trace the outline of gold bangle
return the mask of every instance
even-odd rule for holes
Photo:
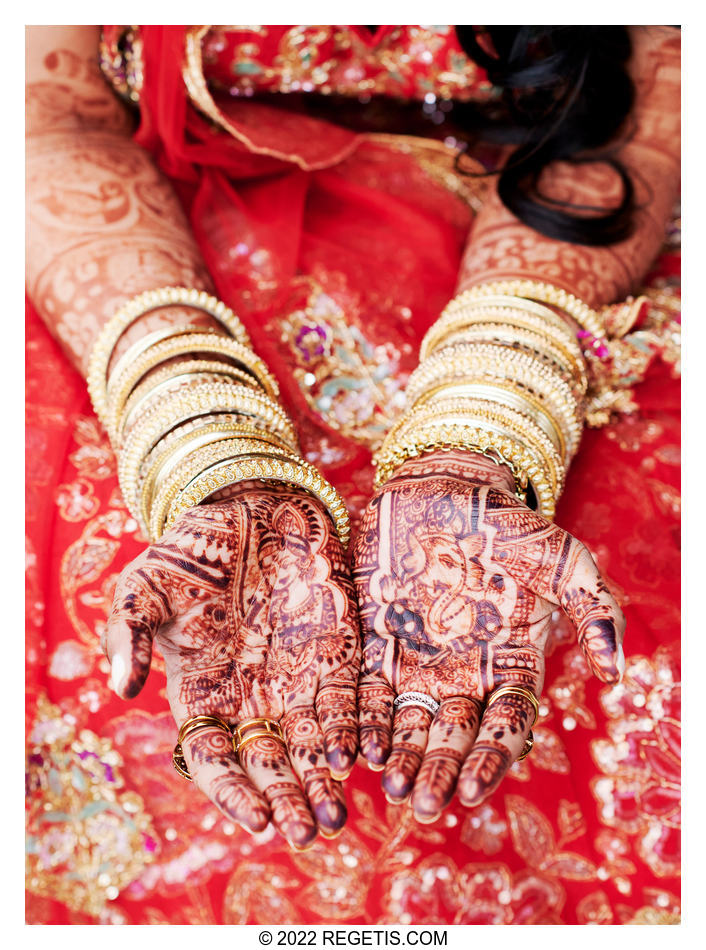
[[[583,352],[570,331],[559,332],[552,326],[544,324],[541,319],[520,310],[512,310],[498,307],[451,313],[437,321],[429,330],[420,348],[420,360],[424,359],[439,346],[440,342],[452,334],[470,331],[480,326],[503,326],[515,330],[527,330],[537,334],[546,344],[551,343],[569,353],[574,361],[579,364],[584,360]]]
[[[426,428],[423,433],[397,441],[393,447],[378,452],[373,460],[376,470],[374,483],[376,488],[384,484],[407,458],[418,457],[428,452],[448,448],[464,449],[493,457],[496,453],[512,470],[516,477],[530,483],[536,498],[538,512],[548,519],[553,518],[555,507],[555,494],[540,456],[515,436],[482,420],[459,424],[437,423]]]
[[[465,300],[455,296],[451,302],[442,312],[439,320],[449,319],[453,316],[460,316],[486,310],[498,310],[508,313],[521,313],[530,314],[532,318],[541,321],[540,327],[549,327],[556,332],[568,337],[576,342],[576,335],[573,329],[566,319],[544,305],[522,297],[498,296],[481,297],[476,300]]]
[[[602,339],[606,335],[598,313],[574,295],[554,285],[544,282],[525,279],[511,279],[482,283],[459,294],[458,298],[474,299],[489,295],[506,295],[522,297],[550,304],[564,311],[593,336]]]
[[[158,457],[171,446],[181,442],[190,434],[197,435],[203,430],[216,425],[219,431],[232,427],[241,428],[247,428],[255,432],[272,435],[272,431],[266,427],[265,423],[253,416],[234,412],[215,412],[210,414],[200,415],[194,418],[190,417],[167,432],[145,456],[141,463],[138,479],[141,485],[145,475]],[[292,445],[287,447],[292,451],[296,451]]]
[[[123,408],[123,416],[118,425],[118,437],[124,431],[128,431],[142,413],[148,411],[152,400],[167,392],[200,382],[219,382],[229,378],[240,384],[259,391],[263,389],[255,385],[253,378],[225,362],[209,361],[193,361],[193,368],[180,372],[181,367],[192,365],[190,362],[173,364],[156,373],[135,389]],[[212,368],[209,371],[197,368],[199,363]]]
[[[403,438],[410,430],[422,428],[430,424],[437,424],[441,421],[449,423],[456,417],[463,420],[476,416],[500,423],[514,432],[525,442],[540,450],[545,457],[550,460],[552,469],[555,473],[555,485],[563,484],[564,466],[560,456],[552,441],[535,420],[530,410],[520,411],[501,403],[481,398],[441,399],[432,405],[421,405],[406,412],[393,426],[388,433],[383,443],[383,447],[394,443],[397,438]]]
[[[419,393],[423,392],[425,387],[433,383],[439,376],[464,373],[467,368],[487,367],[489,372],[500,378],[514,378],[519,371],[526,379],[542,378],[566,393],[579,405],[583,396],[573,376],[557,362],[548,356],[503,343],[490,343],[460,341],[436,350],[417,366],[409,378],[405,391],[408,406],[412,404]]]
[[[235,438],[224,438],[217,442],[193,449],[172,469],[166,474],[161,483],[155,490],[149,516],[149,532],[151,537],[156,538],[162,535],[164,523],[171,505],[177,496],[198,476],[213,465],[222,462],[234,460],[247,455],[273,452],[272,445],[257,439]],[[278,457],[289,460],[296,457],[283,453],[273,453]]]
[[[126,439],[118,458],[118,476],[126,504],[130,504],[130,498],[134,497],[138,472],[141,462],[163,436],[180,423],[202,414],[235,413],[260,419],[265,427],[281,436],[299,455],[299,444],[292,422],[280,406],[264,394],[260,394],[238,385],[216,384],[205,384],[183,392],[177,392],[165,397],[162,403],[145,414],[132,429]],[[132,512],[137,519],[138,513]]]
[[[254,439],[272,446],[284,454],[291,453],[291,448],[283,441],[278,439],[270,433],[252,425],[248,426],[218,423],[212,423],[185,435],[171,443],[154,457],[144,476],[138,476],[135,504],[141,514],[141,525],[148,535],[149,531],[150,515],[149,511],[153,497],[166,476],[189,452],[208,444],[230,438]]]
[[[437,396],[443,399],[476,398],[497,403],[527,414],[540,426],[550,440],[561,457],[564,465],[568,465],[567,452],[567,439],[570,435],[565,436],[560,423],[549,411],[547,407],[529,395],[509,385],[492,382],[461,381],[443,384],[427,392],[415,404],[414,408],[424,405],[429,405]]]
[[[491,379],[480,373],[461,380],[457,379],[442,381],[436,388],[425,393],[413,404],[414,408],[431,402],[441,394],[446,398],[457,398],[466,396],[491,399],[508,405],[525,412],[530,405],[540,418],[544,417],[548,421],[541,424],[548,436],[553,440],[567,468],[577,450],[582,436],[583,427],[580,417],[571,413],[567,406],[556,401],[550,402],[543,398],[538,398],[525,388],[508,379],[501,380]]]
[[[137,295],[123,305],[105,325],[95,341],[89,361],[87,377],[88,389],[94,410],[99,419],[104,422],[107,409],[106,388],[107,371],[113,349],[123,332],[137,319],[149,311],[167,306],[182,305],[205,311],[224,326],[234,338],[246,347],[251,347],[250,339],[243,325],[230,308],[216,298],[203,291],[181,287],[163,287]]]
[[[584,409],[584,399],[579,399],[564,377],[551,370],[544,364],[523,353],[510,354],[504,358],[495,351],[476,353],[476,345],[468,344],[452,349],[437,351],[416,369],[409,378],[405,391],[407,407],[413,406],[433,386],[466,381],[495,383],[495,381],[519,387],[567,419],[581,420]]]
[[[562,368],[567,374],[575,379],[577,385],[582,393],[586,391],[588,385],[585,362],[582,356],[578,357],[555,341],[548,339],[541,334],[525,328],[511,327],[504,324],[493,323],[456,327],[439,341],[438,349],[445,348],[462,343],[480,343],[489,344],[495,342],[504,343],[511,347],[515,347],[542,355],[550,355]]]
[[[465,405],[445,405],[407,420],[403,426],[385,440],[380,453],[393,452],[397,443],[428,436],[427,432],[441,424],[449,426],[457,425],[466,426],[480,425],[515,439],[534,452],[542,461],[542,468],[549,479],[554,499],[558,498],[563,489],[565,474],[563,463],[552,442],[532,419],[524,414],[498,404],[476,400],[458,400]]]
[[[106,421],[106,426],[110,434],[117,433],[118,423],[124,404],[141,378],[146,372],[165,360],[187,353],[216,353],[233,360],[246,370],[252,378],[255,385],[259,383],[265,393],[276,399],[279,392],[278,385],[267,369],[266,365],[252,351],[245,348],[239,343],[221,335],[209,332],[191,335],[188,339],[168,340],[154,346],[134,362],[116,383],[115,391],[111,395]]]
[[[559,497],[563,489],[563,479],[558,482],[556,466],[546,451],[528,438],[526,434],[519,433],[500,419],[491,415],[480,415],[476,413],[471,417],[455,416],[443,421],[443,425],[451,427],[479,427],[501,438],[511,439],[534,453],[536,465],[526,473],[535,493],[539,491],[538,486],[547,485],[552,505]],[[421,441],[429,442],[438,431],[438,423],[428,420],[423,426],[410,430],[398,441],[399,445],[417,444]],[[542,498],[542,511],[546,508]]]
[[[558,329],[569,333],[575,338],[573,329],[566,319],[544,304],[522,296],[503,294],[494,295],[490,294],[475,298],[468,298],[461,294],[451,300],[440,316],[444,316],[447,313],[460,312],[470,309],[498,306],[509,309],[520,309],[533,314],[552,324]]]
[[[345,505],[339,494],[320,474],[314,467],[302,459],[286,460],[276,456],[262,455],[244,457],[233,461],[218,463],[200,474],[182,491],[170,508],[164,530],[169,529],[183,512],[199,504],[213,493],[227,486],[252,479],[281,482],[306,490],[320,501],[328,511],[344,548],[348,543],[350,532],[350,521]]]
[[[138,339],[127,349],[116,363],[106,380],[106,397],[109,405],[111,403],[116,383],[125,372],[127,368],[132,366],[140,356],[154,346],[168,340],[196,334],[200,335],[206,333],[216,336],[225,336],[212,329],[208,330],[204,328],[191,325],[176,325],[148,333]]]

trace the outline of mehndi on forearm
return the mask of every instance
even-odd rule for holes
[[[74,365],[85,375],[90,348],[103,325],[121,305],[136,294],[163,285],[183,285],[211,291],[212,284],[175,192],[145,151],[131,140],[132,119],[102,78],[97,62],[97,28],[33,28],[28,32],[27,132],[27,286],[30,299]],[[216,323],[194,309],[174,308],[156,311],[130,328],[116,349],[116,358],[138,337],[178,321],[216,329]]]

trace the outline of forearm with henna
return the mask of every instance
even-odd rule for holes
[[[680,35],[674,28],[636,27],[632,28],[633,54],[630,66],[636,89],[636,103],[630,122],[633,133],[617,154],[633,179],[637,208],[634,233],[629,239],[608,247],[596,248],[548,239],[521,223],[502,203],[493,188],[474,226],[460,270],[458,292],[479,283],[498,279],[519,277],[550,282],[565,289],[595,307],[624,298],[635,289],[662,245],[665,226],[678,196],[680,165]],[[541,178],[540,190],[554,199],[607,209],[619,201],[620,183],[615,172],[601,164],[574,165],[558,162],[549,167]]]
[[[101,77],[97,60],[98,32],[96,27],[33,27],[28,30],[27,69],[27,287],[30,298],[74,365],[85,374],[91,347],[102,326],[122,304],[138,293],[168,284],[212,290],[211,282],[174,190],[143,149],[131,140],[132,119]],[[220,328],[212,319],[190,308],[165,308],[140,318],[122,337],[113,355],[116,360],[137,337],[174,323]]]

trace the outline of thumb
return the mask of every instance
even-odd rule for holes
[[[625,616],[608,588],[586,546],[567,532],[536,515],[523,512],[521,518],[510,524],[499,522],[503,537],[496,541],[494,549],[508,572],[531,590],[551,603],[560,604],[576,629],[579,643],[592,672],[603,682],[615,682],[621,678],[626,666],[622,645],[625,629]]]
[[[118,579],[113,604],[101,645],[111,665],[110,684],[119,697],[127,699],[135,697],[143,687],[150,669],[153,639],[162,624],[171,618],[172,614],[164,572],[146,566],[146,555],[142,555],[125,568]]]
[[[621,679],[625,669],[625,658],[622,644],[626,625],[624,614],[608,588],[587,548],[581,543],[572,538],[575,547],[568,571],[559,585],[560,604],[576,628],[579,644],[593,673],[603,682],[615,682]]]

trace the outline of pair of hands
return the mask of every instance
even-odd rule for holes
[[[505,682],[523,685],[539,696],[544,678],[544,653],[552,609],[560,603],[574,625],[591,669],[604,683],[621,676],[624,618],[583,544],[532,512],[514,497],[509,471],[482,457],[462,452],[442,452],[406,462],[371,500],[352,551],[352,573],[328,515],[314,497],[283,485],[242,484],[231,499],[194,507],[121,573],[102,648],[111,662],[112,687],[125,699],[136,696],[148,676],[153,639],[165,658],[168,700],[178,727],[193,715],[214,714],[233,725],[255,716],[279,720],[287,745],[267,736],[252,740],[237,757],[225,732],[207,728],[186,739],[182,748],[194,782],[225,814],[251,832],[262,831],[271,820],[293,848],[306,848],[318,833],[334,837],[346,822],[343,784],[360,750],[371,768],[383,770],[382,786],[389,801],[402,802],[409,796],[418,821],[435,821],[456,790],[463,805],[474,806],[491,794],[522,749],[532,721],[532,705],[519,695],[505,696],[483,711],[487,695]],[[410,690],[427,693],[441,703],[436,716],[415,705],[394,711],[394,696]]]

